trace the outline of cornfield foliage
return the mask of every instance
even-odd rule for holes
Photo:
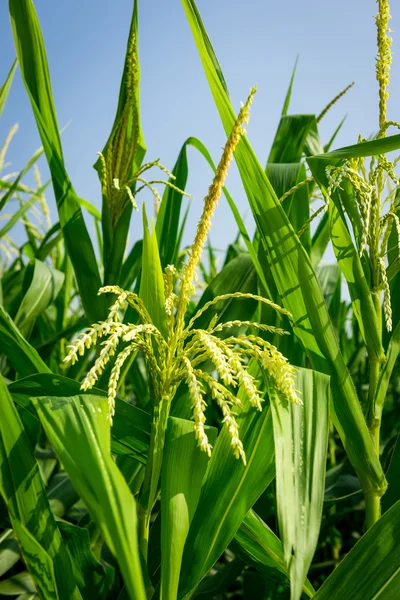
[[[19,68],[43,144],[17,176],[8,175],[4,158],[15,131],[11,130],[0,151],[0,211],[12,210],[0,223],[1,284],[0,289],[0,501],[1,507],[0,596],[25,600],[224,599],[391,600],[400,597],[400,372],[398,360],[400,349],[400,185],[392,152],[400,149],[399,123],[386,119],[391,59],[388,0],[378,0],[378,48],[376,69],[379,91],[379,119],[376,136],[333,151],[335,136],[324,144],[317,128],[322,116],[289,114],[294,71],[266,166],[260,164],[244,131],[255,89],[237,114],[231,103],[226,82],[194,0],[181,0],[227,140],[220,163],[215,165],[207,148],[197,137],[185,140],[171,172],[147,153],[140,117],[140,81],[138,4],[135,0],[114,124],[94,166],[99,176],[100,211],[76,193],[65,165],[44,42],[32,0],[8,0],[17,57],[0,89],[0,117],[16,72]],[[187,215],[188,145],[198,151],[209,164],[212,183],[191,248],[182,245]],[[221,193],[238,223],[221,267],[206,237]],[[255,223],[255,234],[250,236],[224,180],[234,157]],[[143,188],[152,191],[156,209],[155,219],[137,215],[136,197]],[[59,220],[52,224],[45,193],[52,186]],[[143,223],[143,237],[132,246],[128,236],[132,222]],[[44,153],[52,178],[43,184],[36,162]],[[330,244],[336,260],[329,265],[322,259]],[[23,182],[30,169],[35,169],[35,188]],[[14,236],[13,229],[18,223],[25,234]]]

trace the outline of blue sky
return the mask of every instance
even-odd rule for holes
[[[223,70],[234,105],[237,109],[253,84],[258,86],[247,135],[263,165],[277,126],[282,105],[296,54],[300,56],[290,113],[318,113],[342,89],[354,79],[356,85],[327,115],[320,127],[322,140],[327,141],[344,114],[348,114],[346,125],[338,137],[336,147],[355,143],[360,132],[366,137],[377,129],[377,84],[375,80],[375,26],[373,16],[377,11],[376,0],[280,0],[198,0],[197,5]],[[62,137],[65,158],[72,182],[79,195],[100,207],[99,183],[92,165],[107,139],[114,118],[133,0],[67,0],[54,2],[36,0],[35,4],[46,44],[55,101],[60,127],[70,122]],[[142,74],[141,85],[141,109],[148,161],[160,157],[163,164],[172,168],[183,142],[191,135],[201,138],[217,162],[225,136],[205,78],[180,0],[139,0],[139,49]],[[40,143],[30,106],[18,73],[0,123],[0,144],[13,123],[19,123],[20,128],[8,154],[13,170],[20,169]],[[201,201],[211,181],[211,173],[202,156],[189,149],[189,179],[187,189],[194,197],[185,241],[190,243],[201,208]],[[392,2],[393,55],[394,59],[388,117],[400,121],[400,2]],[[0,81],[4,79],[15,56],[6,2],[0,4]],[[211,236],[214,247],[222,249],[236,236],[236,226],[223,199],[216,214]],[[232,168],[226,184],[251,229],[252,219],[236,169]],[[131,240],[140,236],[141,218],[132,222]],[[153,200],[147,191],[142,197],[151,208]],[[45,177],[45,166],[42,161],[41,168]]]

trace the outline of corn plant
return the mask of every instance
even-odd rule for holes
[[[374,139],[331,151],[342,122],[326,145],[319,140],[318,123],[351,86],[347,86],[317,116],[289,114],[295,66],[266,166],[259,163],[244,130],[256,97],[254,87],[237,114],[231,105],[226,82],[194,0],[181,0],[227,138],[217,166],[206,146],[195,137],[187,138],[171,170],[154,153],[149,160],[140,118],[139,3],[134,2],[116,115],[108,138],[94,165],[99,177],[100,212],[74,190],[65,165],[43,38],[32,0],[8,0],[17,58],[0,90],[0,116],[18,64],[43,144],[19,174],[6,170],[6,150],[16,132],[13,128],[0,151],[1,266],[0,325],[1,356],[0,485],[2,516],[0,544],[0,593],[21,599],[180,599],[199,598],[350,599],[396,598],[398,585],[400,517],[399,458],[399,254],[398,179],[390,152],[400,148],[400,135],[387,135],[399,123],[387,119],[387,108],[391,55],[389,2],[378,0],[376,73],[379,93],[379,121]],[[189,208],[187,146],[197,149],[209,165],[213,177],[190,248],[181,245]],[[238,224],[222,265],[217,264],[209,233],[221,197],[227,201]],[[257,229],[250,237],[226,182],[230,162],[235,158]],[[52,224],[44,191],[52,184],[59,220]],[[35,162],[44,153],[52,178],[43,185]],[[322,260],[328,244],[332,244],[337,262],[325,265]],[[142,239],[129,246],[129,228],[143,229]],[[35,169],[36,188],[28,187],[23,180],[30,167]],[[147,197],[154,205],[154,221],[146,216]],[[84,216],[93,218],[94,236],[89,233]],[[21,222],[25,241],[12,229]],[[138,218],[139,194],[143,197],[142,218]],[[161,173],[151,179],[150,168]]]

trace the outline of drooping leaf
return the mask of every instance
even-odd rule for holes
[[[15,323],[22,334],[27,337],[33,326],[35,319],[46,310],[49,305],[54,301],[60,291],[64,281],[64,273],[42,262],[35,259],[26,267],[23,284],[22,291],[24,295],[15,318]]]
[[[0,391],[2,411],[2,418],[0,422],[0,492],[6,503],[11,521],[26,563],[35,581],[37,587],[44,597],[53,597],[55,593],[60,600],[74,599],[79,600],[81,596],[72,575],[72,569],[70,559],[50,509],[43,482],[30,444],[9,392],[1,376],[0,378]],[[44,592],[48,589],[50,596]]]
[[[32,399],[47,436],[70,477],[72,482],[94,518],[107,544],[119,563],[124,580],[132,600],[145,600],[146,596],[143,581],[139,557],[137,534],[137,522],[135,501],[122,475],[111,456],[110,433],[107,399],[89,395],[68,397],[39,397]]]
[[[299,163],[303,153],[307,155],[321,154],[323,150],[319,137],[316,119],[314,115],[286,115],[281,118],[268,159],[268,163]]]
[[[52,373],[49,368],[40,357],[36,349],[31,346],[22,335],[11,318],[0,304],[0,332],[1,352],[5,354],[16,371],[22,376],[27,376],[36,373]]]
[[[151,417],[148,413],[133,405],[123,401],[116,397],[116,413],[113,421],[111,445],[112,453],[130,455],[143,464],[146,462],[150,439],[150,429]],[[28,399],[41,396],[61,397],[70,396],[75,396],[81,393],[79,382],[59,375],[44,373],[40,373],[19,380],[10,384],[9,389],[15,401],[26,409],[31,410],[35,413]],[[105,391],[95,388],[90,393],[96,394],[100,404],[107,395]]]

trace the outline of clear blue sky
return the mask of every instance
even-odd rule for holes
[[[376,34],[373,16],[377,10],[376,0],[280,0],[198,0],[198,7],[223,70],[235,108],[245,99],[251,86],[256,83],[258,87],[248,131],[249,138],[261,162],[265,162],[277,124],[292,68],[298,53],[300,57],[290,113],[318,113],[342,88],[355,79],[356,85],[332,110],[321,124],[321,139],[326,142],[342,117],[348,112],[347,124],[337,139],[336,147],[355,143],[360,132],[366,137],[377,129],[377,85],[375,79]],[[60,127],[71,121],[62,138],[69,175],[79,195],[100,206],[99,183],[92,165],[107,138],[114,118],[133,0],[35,0],[46,46]],[[141,86],[142,121],[149,160],[160,157],[163,164],[172,168],[184,139],[191,135],[199,137],[209,149],[214,159],[218,160],[225,138],[200,62],[180,0],[140,0],[139,5],[139,46],[142,75]],[[0,124],[0,144],[11,126],[18,121],[20,129],[7,156],[16,171],[40,144],[30,106],[18,72]],[[189,149],[190,176],[187,189],[194,197],[186,242],[190,242],[201,208],[201,201],[211,180],[211,173],[201,157]],[[389,110],[389,119],[400,120],[400,1],[393,0],[391,25],[394,32],[394,59]],[[3,81],[14,58],[14,50],[8,16],[7,1],[0,2],[0,80]],[[223,199],[216,215],[210,239],[217,248],[224,248],[236,235],[236,226]],[[252,220],[237,172],[232,168],[227,185],[250,227]],[[131,240],[138,237],[141,218],[133,222]],[[152,207],[151,194],[141,197]]]

